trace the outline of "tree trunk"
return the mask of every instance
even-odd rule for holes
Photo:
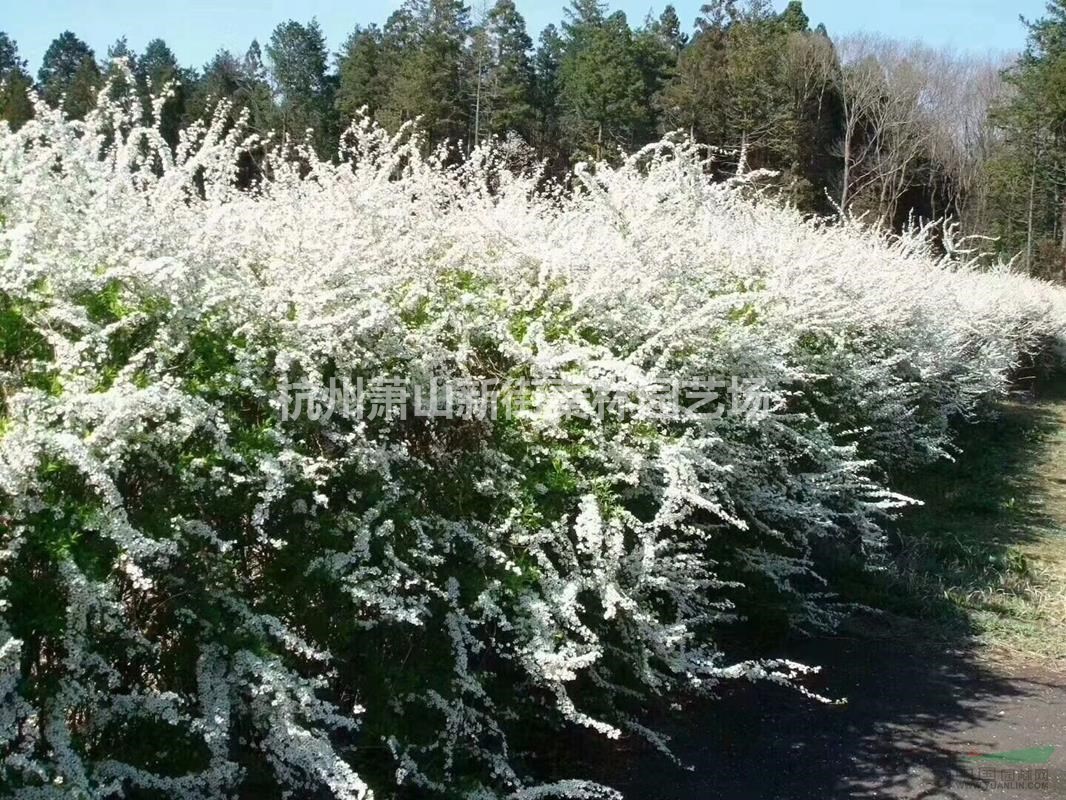
[[[482,79],[483,64],[482,59],[483,48],[479,48],[478,59],[475,110],[474,141],[473,144],[475,148],[478,146],[480,137],[480,117],[481,101]]]
[[[1031,179],[1028,203],[1027,238],[1027,245],[1026,268],[1027,273],[1032,274],[1033,241],[1034,201],[1035,194],[1036,180],[1035,164],[1031,172]]]
[[[1060,220],[1059,224],[1060,230],[1060,252],[1066,253],[1066,200],[1060,198],[1062,194],[1061,189],[1057,190],[1057,195],[1059,195],[1060,211]]]
[[[852,135],[850,122],[846,122],[847,128],[845,132],[843,152],[843,164],[842,185],[840,205],[840,209],[841,213],[846,212],[849,195],[850,174],[851,166],[851,155]]]

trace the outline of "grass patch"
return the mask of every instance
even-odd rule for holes
[[[998,417],[965,426],[960,432],[961,453],[954,463],[945,461],[908,474],[894,476],[894,486],[925,504],[904,514],[891,530],[892,568],[872,574],[853,564],[837,564],[832,579],[845,600],[870,606],[919,625],[926,633],[954,638],[963,635],[976,639],[986,655],[1001,659],[1066,663],[1066,381],[1039,385],[1033,393],[1004,404]]]

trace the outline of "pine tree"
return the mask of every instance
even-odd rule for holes
[[[703,4],[700,9],[700,16],[696,21],[696,28],[699,33],[711,31],[724,32],[738,17],[737,0],[710,0],[710,2]]]
[[[726,32],[726,93],[724,97],[728,139],[724,144],[739,148],[749,167],[769,167],[792,166],[792,147],[795,141],[795,122],[787,85],[784,57],[786,41],[785,32],[767,0],[749,0],[747,7],[737,15]]]
[[[1028,47],[1006,77],[1013,90],[1011,99],[995,113],[1004,137],[1002,152],[990,167],[994,192],[992,206],[1000,210],[995,229],[1008,253],[1020,253],[1029,272],[1062,278],[1066,273],[1066,0],[1050,0],[1045,18],[1029,23]]]
[[[643,27],[634,33],[634,43],[638,64],[644,80],[644,93],[643,104],[654,111],[647,116],[648,124],[641,138],[642,142],[663,134],[665,130],[656,128],[664,87],[676,76],[679,57],[688,38],[680,29],[680,22],[673,6],[668,5],[658,19],[648,16]]]
[[[471,32],[467,8],[457,0],[409,0],[386,21],[384,34],[387,92],[380,116],[387,126],[394,127],[419,116],[431,142],[461,139],[472,133],[471,126],[476,89],[466,77],[471,73],[464,48]]]
[[[701,17],[697,20],[695,36],[680,54],[674,74],[659,94],[657,102],[667,128],[680,128],[699,141],[720,146],[724,145],[728,137],[727,124],[723,100],[728,90],[727,70],[727,31],[737,15],[734,3],[730,0],[722,0],[716,3],[703,5]]]
[[[649,28],[670,51],[675,61],[688,42],[689,36],[683,32],[680,20],[674,6],[668,3],[660,16]]]
[[[133,50],[129,47],[127,37],[123,35],[118,38],[113,44],[108,47],[106,65],[117,59],[125,59],[132,69],[136,64],[136,55]],[[101,71],[105,71],[102,66]]]
[[[560,119],[561,67],[565,45],[562,38],[554,25],[549,25],[541,32],[534,62],[534,101],[536,120],[535,145],[540,156],[558,164],[563,156],[560,144]]]
[[[106,58],[99,64],[102,84],[110,87],[109,95],[112,100],[122,100],[131,105],[141,105],[145,92],[138,79],[138,58],[130,47],[125,36],[120,36],[107,50]],[[127,75],[126,69],[133,73],[132,80]],[[125,63],[125,70],[118,65],[120,61]]]
[[[790,0],[785,10],[780,14],[779,19],[782,25],[787,32],[794,33],[808,32],[810,21],[803,8],[802,0]]]
[[[839,73],[838,55],[828,37],[816,31],[788,31],[785,42],[785,79],[792,103],[793,145],[784,155],[782,167],[788,169],[794,182],[792,198],[800,208],[822,214],[833,214],[835,209],[828,199],[830,192],[835,194],[841,168],[839,146],[844,137],[844,118],[838,86],[833,78]]]
[[[415,10],[412,3],[408,2],[388,16],[382,31],[381,44],[378,60],[378,72],[381,84],[381,105],[374,116],[388,127],[394,128],[418,114],[411,96],[416,89],[415,85],[400,87],[400,83],[406,79],[409,71],[408,64],[419,47],[419,27],[415,18]]]
[[[239,89],[242,73],[242,66],[238,59],[228,50],[220,50],[203,68],[188,106],[187,113],[190,120],[203,119],[212,115],[219,102],[231,100]]]
[[[619,12],[604,18],[602,4],[590,0],[576,0],[569,12],[570,21],[564,26],[568,34],[564,57],[560,68],[563,133],[568,142],[579,154],[600,160],[612,145],[629,150],[637,140],[640,132],[648,123],[650,110],[646,104],[646,85],[631,31],[624,15]]]
[[[383,33],[375,24],[365,28],[357,27],[348,37],[336,59],[336,68],[338,76],[338,87],[334,103],[343,124],[347,125],[363,107],[373,117],[382,105],[385,95],[384,74]]]
[[[51,43],[44,56],[38,74],[38,80],[44,100],[54,107],[59,106],[62,101],[64,111],[72,118],[79,119],[95,106],[96,94],[100,85],[100,75],[91,48],[70,31],[65,31]]]
[[[782,15],[775,13],[768,0],[716,0],[703,6],[694,40],[681,52],[674,75],[658,95],[657,104],[668,127],[681,127],[701,141],[733,151],[743,163],[729,163],[728,169],[767,167],[785,173],[785,180],[806,179],[815,162],[822,168],[822,150],[828,146],[823,137],[820,96],[811,104],[812,85],[794,79],[791,70],[792,37],[811,37],[801,3],[793,0]],[[815,137],[814,149],[805,149],[804,137]],[[808,200],[814,191],[810,186],[803,191]],[[817,182],[824,185],[824,175]]]
[[[278,111],[269,82],[268,72],[263,60],[262,51],[257,39],[253,39],[243,59],[238,77],[238,86],[234,96],[234,101],[239,108],[248,112],[247,123],[252,130],[262,135],[272,132],[278,120]]]
[[[483,28],[488,57],[479,75],[480,85],[478,109],[480,118],[476,125],[480,133],[503,134],[512,130],[527,139],[531,138],[534,118],[533,97],[535,79],[530,54],[532,42],[527,33],[524,19],[518,12],[512,0],[498,0],[489,11]]]
[[[156,38],[150,41],[138,63],[138,72],[148,92],[153,95],[160,93],[169,85],[181,80],[182,76],[182,71],[174,54],[164,40]]]
[[[326,74],[328,57],[324,35],[316,20],[303,24],[290,20],[276,27],[266,48],[278,107],[280,132],[301,141],[308,130],[313,131],[312,140],[321,154],[331,150],[334,133],[332,91]]]
[[[163,40],[157,38],[149,42],[137,65],[139,79],[148,98],[157,97],[169,87],[172,95],[162,109],[161,127],[164,138],[171,146],[175,146],[178,140],[180,128],[186,111],[190,89],[189,82],[177,62],[175,55]]]
[[[225,101],[231,103],[230,120],[234,124],[241,115],[247,112],[247,124],[254,131],[262,135],[273,131],[277,116],[270,87],[267,82],[266,72],[259,57],[258,45],[253,41],[248,54],[241,60],[227,50],[222,50],[205,66],[186,107],[187,120],[197,120],[211,116],[220,102]]]
[[[14,40],[10,38],[6,32],[0,31],[0,74],[5,74],[12,70],[26,70],[26,62],[19,57],[17,44]]]
[[[278,114],[258,43],[253,40],[245,56],[240,59],[228,50],[220,50],[204,68],[198,79],[191,71],[182,70],[179,74],[184,84],[189,87],[183,124],[213,117],[218,113],[222,103],[228,104],[227,124],[233,126],[243,119],[246,128],[262,137],[266,142],[255,146],[240,155],[236,179],[239,186],[251,186],[262,177],[261,165],[266,148],[270,146],[270,135],[275,132]]]
[[[581,38],[584,33],[602,27],[606,21],[607,5],[603,0],[571,0],[571,4],[564,12],[566,19],[563,23],[563,33],[567,41],[574,47],[579,47],[581,43]]]
[[[242,68],[240,61],[228,50],[220,50],[204,68],[199,86],[202,93],[215,101],[232,97],[235,93],[239,85]]]
[[[19,57],[17,43],[5,33],[0,30],[0,119],[6,122],[15,131],[33,116],[33,108],[27,92],[32,88],[32,80],[26,70],[26,62]]]

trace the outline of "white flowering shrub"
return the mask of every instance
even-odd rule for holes
[[[585,726],[606,736],[639,735],[666,746],[640,722],[647,705],[680,689],[706,690],[725,679],[775,680],[801,688],[806,666],[778,661],[732,663],[714,644],[719,627],[773,596],[799,626],[831,625],[839,611],[816,572],[819,539],[877,557],[884,517],[907,502],[883,484],[884,467],[938,457],[950,449],[950,423],[1001,396],[1020,361],[1059,346],[1066,326],[1062,291],[1004,271],[976,272],[959,253],[938,258],[922,232],[889,241],[854,224],[818,225],[737,185],[710,184],[695,147],[666,141],[613,169],[579,170],[566,190],[510,168],[510,158],[484,150],[459,167],[421,154],[416,132],[390,136],[366,122],[347,133],[337,163],[268,154],[218,119],[186,131],[177,152],[109,102],[78,123],[39,105],[34,121],[0,139],[0,786],[12,798],[447,797],[614,797],[609,789],[576,779],[540,784],[524,754],[559,726]],[[509,415],[447,418],[335,408],[328,414],[286,414],[285,386],[394,376],[425,386],[435,377],[527,382],[535,397]],[[637,401],[654,386],[690,376],[754,376],[770,395],[769,411],[720,417],[654,411]],[[559,386],[562,377],[620,398],[601,416]],[[249,149],[262,155],[260,182],[242,190],[234,179]]]

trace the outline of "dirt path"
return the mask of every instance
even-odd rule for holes
[[[960,800],[1066,798],[1066,393],[1058,390],[1045,399],[1012,404],[1002,419],[974,432],[967,456],[943,472],[915,477],[929,491],[930,502],[899,534],[914,572],[888,586],[863,586],[858,600],[882,600],[896,613],[878,621],[856,620],[851,635],[780,644],[782,654],[824,668],[810,688],[848,703],[822,707],[783,687],[735,687],[719,700],[694,702],[656,724],[670,735],[683,767],[675,767],[654,751],[632,744],[622,750],[590,744],[575,754],[583,769],[635,800],[821,800],[828,798],[950,798]]]
[[[583,761],[601,768],[599,777],[635,800],[818,800],[829,798],[955,798],[965,800],[991,798],[1066,798],[1066,676],[1031,667],[1008,676],[973,661],[971,654],[932,650],[917,643],[856,639],[823,639],[790,649],[796,657],[825,665],[824,676],[817,687],[835,697],[848,697],[846,706],[829,707],[813,704],[786,689],[751,687],[721,699],[687,706],[682,713],[659,724],[672,735],[675,752],[689,769],[674,767],[657,754],[640,749],[622,753],[586,752]],[[1012,763],[982,756],[1058,745],[1046,763]],[[1021,754],[1031,762],[1043,754]]]

